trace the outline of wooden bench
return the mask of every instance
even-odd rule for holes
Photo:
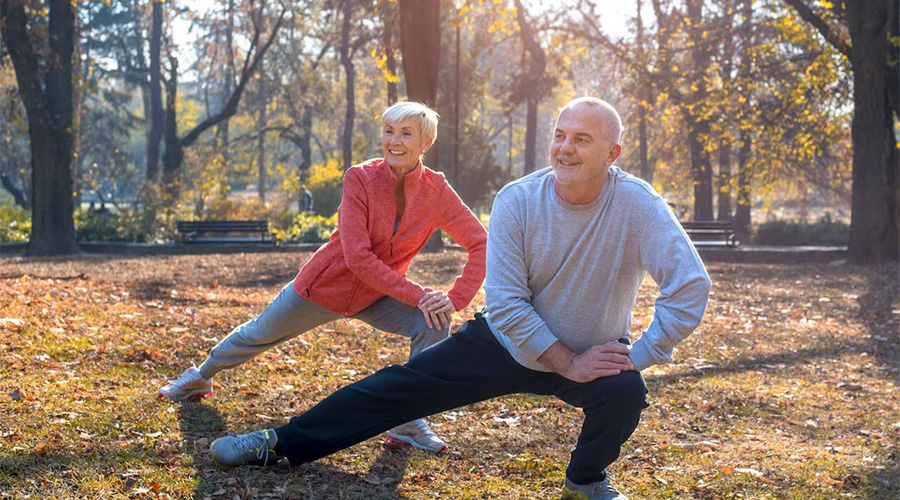
[[[275,244],[275,239],[269,229],[267,220],[247,220],[239,221],[217,220],[206,220],[204,221],[176,221],[176,228],[182,237],[182,243],[254,243]],[[250,237],[200,237],[203,235],[212,233],[217,234],[257,234],[260,236]]]
[[[736,237],[733,221],[683,221],[681,224],[687,234],[688,234],[695,246],[722,246],[735,247],[741,243]]]

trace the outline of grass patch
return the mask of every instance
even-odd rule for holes
[[[201,361],[208,349],[237,325],[259,313],[309,255],[271,253],[255,255],[172,256],[142,258],[88,257],[68,260],[0,258],[0,498],[385,499],[559,499],[565,465],[580,428],[581,412],[553,398],[521,395],[491,400],[429,418],[433,428],[452,445],[442,456],[386,448],[379,437],[308,465],[218,470],[207,456],[208,444],[218,436],[277,425],[346,384],[407,357],[408,342],[351,320],[342,320],[304,335],[216,378],[216,398],[176,405],[158,400],[154,391],[192,363]],[[897,267],[712,265],[713,294],[703,326],[678,348],[674,362],[645,370],[652,403],[612,470],[617,486],[634,499],[895,499],[900,493],[900,278]],[[447,289],[458,272],[464,255],[451,251],[417,258],[409,276],[426,285]],[[647,281],[635,307],[634,330],[645,329],[652,317],[655,286]],[[457,319],[469,317],[483,305],[482,294]]]

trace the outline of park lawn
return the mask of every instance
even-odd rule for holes
[[[205,354],[231,328],[257,314],[311,254],[283,253],[238,255],[168,256],[139,258],[89,257],[71,260],[0,258],[0,498],[397,499],[558,499],[566,460],[580,427],[580,412],[552,398],[521,395],[488,401],[429,418],[433,428],[452,445],[449,452],[439,456],[384,447],[381,436],[314,463],[296,467],[217,469],[208,457],[208,442],[228,432],[240,433],[280,424],[341,386],[406,357],[407,344],[398,336],[380,334],[361,323],[345,319],[315,330],[216,378],[216,398],[177,405],[156,398],[155,390]],[[709,264],[714,289],[703,326],[679,347],[672,363],[645,370],[652,403],[612,471],[617,485],[633,499],[839,499],[900,499],[900,278],[897,266],[855,267],[841,264],[786,266]],[[409,275],[424,285],[449,288],[465,254],[448,251],[418,257]],[[651,320],[655,287],[648,279],[637,302],[633,331],[641,331]],[[484,304],[481,293],[459,318],[469,317]]]

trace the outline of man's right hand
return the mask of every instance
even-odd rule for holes
[[[601,377],[613,376],[629,370],[631,366],[629,357],[630,351],[627,345],[614,341],[606,344],[594,346],[580,354],[576,355],[560,342],[556,342],[539,357],[538,361],[563,376],[573,381],[581,383],[589,382]]]

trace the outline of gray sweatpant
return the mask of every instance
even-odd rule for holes
[[[285,286],[263,312],[256,317],[234,329],[211,350],[207,358],[198,369],[203,377],[209,379],[221,371],[244,363],[259,354],[318,326],[345,317],[308,301],[294,291],[293,281]],[[448,336],[450,328],[436,329],[427,328],[422,310],[386,296],[352,317],[361,320],[382,331],[401,334],[410,338],[410,358]]]

